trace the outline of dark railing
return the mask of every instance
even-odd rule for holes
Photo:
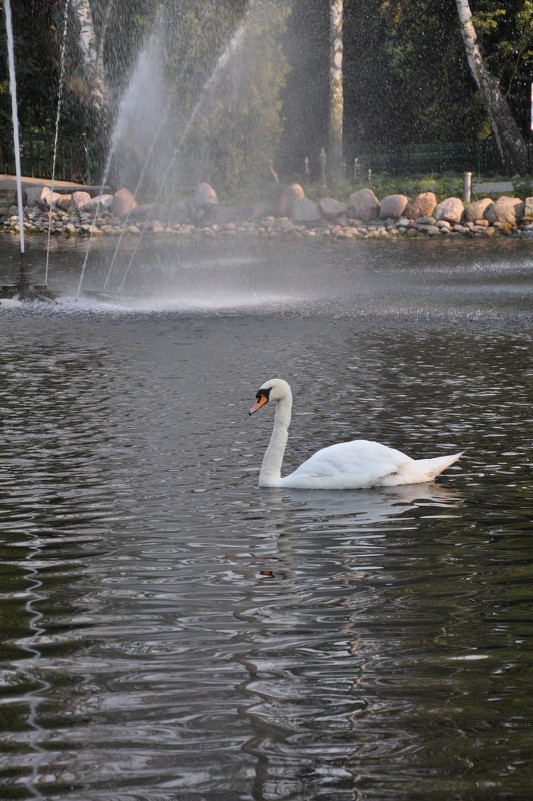
[[[21,131],[20,136],[21,171],[24,176],[39,178],[51,178],[53,169],[54,145],[54,135],[39,132]],[[91,165],[87,143],[84,139],[68,137],[59,137],[57,146],[55,178],[80,183],[91,183]],[[15,174],[15,161],[12,129],[0,129],[0,172],[6,174]]]
[[[501,173],[503,167],[496,143],[491,140],[456,143],[413,144],[391,145],[369,145],[363,144],[355,151],[350,170],[347,164],[347,170],[353,174],[354,169],[360,176],[370,168],[373,172],[386,173],[392,176],[419,175],[442,175],[448,173],[470,171],[478,176]]]
[[[353,157],[345,163],[345,177],[363,177],[368,170],[393,176],[406,176],[439,175],[469,171],[478,176],[488,176],[501,173],[502,166],[496,143],[492,140],[457,143],[409,144],[394,145],[362,144],[353,150]],[[97,178],[101,170],[99,149],[84,138],[59,137],[57,149],[55,179],[91,184]],[[23,175],[38,178],[51,178],[53,165],[54,136],[45,133],[24,131],[20,133],[21,167]],[[15,164],[12,129],[0,129],[0,173],[15,174]],[[318,162],[310,166],[312,174],[321,174]]]

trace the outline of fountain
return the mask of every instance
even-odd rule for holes
[[[154,34],[141,52],[135,69],[120,103],[117,117],[111,138],[111,143],[105,166],[101,189],[95,212],[95,218],[99,211],[102,191],[108,180],[114,157],[129,140],[131,131],[141,132],[142,145],[147,149],[147,155],[139,174],[133,196],[137,197],[156,146],[160,140],[166,121],[166,111],[159,113],[159,109],[164,107],[162,91],[163,79],[156,38]],[[126,228],[132,208],[131,206],[123,222],[122,230],[115,248],[112,260],[102,289],[97,291],[97,296],[104,298],[109,280]],[[94,229],[92,227],[82,267],[76,297],[76,301],[81,293],[92,243]],[[159,121],[153,126],[146,126],[146,119],[156,121],[159,116]]]
[[[195,131],[210,128],[213,112],[220,113],[219,99],[229,91],[232,102],[240,97],[241,64],[255,57],[255,47],[250,47],[252,40],[248,34],[257,36],[258,19],[263,20],[265,16],[251,17],[260,4],[250,0],[241,19],[221,32],[215,27],[209,33],[209,41],[214,42],[213,50],[206,58],[204,43],[206,29],[216,17],[213,7],[207,6],[193,33],[188,39],[179,60],[180,73],[172,79],[184,88],[178,101],[175,92],[169,92],[163,48],[170,21],[156,20],[117,105],[117,111],[101,182],[102,188],[84,228],[88,235],[84,248],[76,248],[84,255],[77,288],[72,291],[64,282],[60,289],[65,304],[73,294],[76,302],[80,296],[99,301],[128,303],[124,296],[125,285],[134,265],[139,267],[126,289],[134,283],[139,292],[137,273],[142,271],[137,256],[145,234],[152,230],[152,221],[161,205],[160,197],[166,192],[166,208],[170,207],[168,200],[204,178],[205,162],[195,151]],[[89,269],[89,257],[93,249],[93,233],[99,234],[102,191],[109,181],[115,186],[132,186],[135,201],[142,193],[148,202],[138,201],[145,208],[133,215],[131,208],[118,224],[113,223],[117,237],[112,240],[114,251],[110,263],[102,264],[101,255],[110,251],[99,243],[94,265]],[[50,249],[57,243],[51,239],[52,227],[51,213],[47,221],[48,235],[44,283],[31,287],[24,255],[24,221],[19,208],[22,266],[18,283],[4,287],[4,298],[50,297],[47,287]],[[54,173],[63,86],[67,25],[73,6],[70,0],[65,2],[54,152]],[[6,23],[11,35],[10,60],[12,89],[16,93],[11,24],[11,16]],[[18,146],[18,126],[16,97],[14,93],[13,117],[17,130],[15,137]],[[130,214],[139,235],[133,240],[128,225]],[[202,210],[196,205],[192,220],[197,224]],[[20,158],[17,168],[20,207],[21,190]],[[91,273],[90,289],[84,285],[87,273]],[[144,281],[142,292],[149,295],[151,290]],[[201,67],[197,66],[198,54],[202,54]],[[223,112],[230,117],[227,101]],[[172,117],[170,113],[174,101],[177,105]],[[233,131],[229,128],[225,135],[231,137]],[[11,11],[6,3],[6,15]]]
[[[201,90],[200,95],[187,121],[182,134],[172,156],[166,176],[162,181],[151,206],[147,221],[151,219],[153,211],[166,185],[166,179],[175,163],[181,154],[183,146],[199,113],[206,100],[216,87],[219,78],[227,66],[231,57],[238,49],[244,37],[246,24],[246,16],[232,37],[229,43],[219,58],[213,71]],[[131,256],[118,288],[118,295],[122,292],[126,280],[129,274],[144,234],[147,227],[143,227],[138,243]],[[122,237],[121,235],[108,272],[104,286],[106,288],[113,268]],[[136,189],[137,194],[143,174],[143,169],[139,183]],[[153,142],[157,141],[159,131]],[[130,216],[129,211],[126,219]]]
[[[163,102],[162,90],[163,80],[157,50],[158,35],[154,34],[141,54],[129,85],[120,104],[113,134],[103,182],[106,183],[112,160],[123,141],[127,139],[127,131],[133,127],[129,120],[135,120],[141,108],[143,120],[157,118],[156,111],[146,112],[147,96],[152,106],[159,106],[162,110],[159,121],[146,143],[147,155],[139,173],[133,196],[137,198],[155,148],[160,142],[171,104]],[[146,230],[146,224],[152,219],[153,211],[167,185],[168,178],[182,153],[183,146],[191,131],[192,127],[207,99],[216,90],[219,79],[242,43],[245,35],[247,21],[254,3],[250,3],[246,14],[217,61],[213,70],[201,89],[197,100],[187,118],[177,145],[173,148],[170,160],[165,166],[165,171],[161,178],[137,244],[118,285],[117,295],[121,294]],[[128,211],[110,263],[102,289],[92,293],[104,300],[114,296],[107,290],[133,206]],[[81,272],[76,298],[78,299],[82,290],[92,238],[91,236]],[[209,13],[207,10],[202,19],[202,25],[206,23]],[[181,78],[185,74],[187,59],[181,70]],[[196,45],[196,39],[191,46],[192,51]],[[160,19],[157,28],[162,25]]]

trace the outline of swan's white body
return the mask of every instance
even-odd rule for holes
[[[256,396],[257,400],[250,411],[251,415],[269,400],[275,402],[276,408],[273,432],[262,462],[259,478],[259,487],[284,487],[306,489],[352,489],[393,486],[429,482],[459,458],[461,454],[425,459],[415,460],[397,450],[374,441],[358,440],[336,444],[319,450],[287,477],[281,477],[281,469],[287,441],[292,408],[292,394],[289,384],[281,379],[272,379],[261,386]]]

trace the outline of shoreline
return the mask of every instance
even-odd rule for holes
[[[127,236],[131,238],[138,238],[147,234],[171,237],[235,237],[242,236],[278,239],[319,239],[333,241],[384,239],[418,239],[448,237],[464,237],[473,239],[499,237],[533,241],[533,225],[524,223],[513,226],[505,223],[483,221],[454,223],[427,217],[417,220],[375,220],[365,223],[353,219],[339,224],[325,221],[318,223],[295,223],[287,217],[275,217],[271,215],[248,221],[195,225],[191,223],[180,223],[166,224],[158,220],[146,222],[126,223],[105,213],[74,218],[67,214],[58,213],[50,228],[50,236],[66,238],[113,237]],[[31,237],[48,236],[49,227],[48,212],[43,213],[42,220],[35,218],[35,211],[24,217],[24,234]],[[0,226],[0,237],[17,238],[20,233],[19,219],[14,215]]]
[[[221,236],[229,237],[242,235],[271,238],[325,239],[330,240],[461,237],[474,238],[504,237],[533,240],[533,197],[525,201],[503,195],[496,200],[486,197],[465,205],[458,197],[447,198],[439,203],[433,193],[426,192],[410,199],[404,195],[388,195],[379,201],[371,189],[362,189],[352,193],[346,205],[328,196],[317,202],[307,199],[300,185],[293,184],[282,191],[274,204],[258,203],[238,208],[219,205],[216,193],[208,184],[200,184],[194,197],[177,201],[171,206],[156,204],[138,205],[130,191],[123,187],[114,193],[101,194],[99,187],[85,187],[59,182],[52,195],[50,186],[42,181],[23,179],[23,223],[25,235],[73,237],[142,237],[145,233],[177,237],[199,236],[205,238]],[[0,235],[17,236],[21,233],[18,209],[13,203],[13,185],[0,177],[0,192],[4,193],[4,203],[0,202]]]

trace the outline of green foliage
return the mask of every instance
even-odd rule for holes
[[[533,176],[518,176],[513,179],[513,186],[515,194],[522,199],[529,197],[533,197]]]
[[[329,180],[326,187],[320,182],[314,182],[304,186],[307,197],[316,201],[325,196],[331,196],[347,204],[351,193],[364,188],[370,188],[380,200],[388,195],[397,194],[404,194],[412,201],[418,194],[430,191],[434,193],[439,201],[452,196],[463,197],[463,176],[447,176],[439,177],[432,175],[414,178],[404,177],[392,177],[387,173],[374,172],[369,181],[368,176],[364,175],[354,180]]]
[[[489,11],[480,11],[475,14],[474,13],[472,18],[477,34],[489,34],[497,29],[501,17],[504,17],[507,13],[506,9],[502,8],[495,8]]]
[[[143,43],[158,18],[163,41],[172,143],[184,140],[176,182],[189,190],[197,180],[209,180],[221,195],[245,192],[247,183],[272,187],[271,166],[287,181],[302,172],[306,156],[312,169],[307,181],[320,181],[319,153],[327,138],[329,35],[329,3],[319,0],[185,0],[112,0],[90,0],[97,35],[102,31],[108,7],[111,11],[104,45],[104,58],[112,93],[119,98]],[[467,64],[458,24],[455,0],[344,0],[344,155],[347,165],[369,144],[427,143],[483,140],[491,135],[486,111]],[[20,123],[23,130],[54,130],[65,0],[12,0],[14,22]],[[529,86],[533,79],[533,0],[470,0],[486,65],[498,79],[524,135],[529,134]],[[72,18],[60,135],[91,135],[103,126],[91,110],[90,98],[83,94]],[[227,45],[249,8],[246,38],[208,92],[205,88]],[[0,59],[0,126],[12,123],[6,59]],[[330,193],[349,194],[350,181],[329,186]],[[0,48],[5,54],[5,26],[0,24]],[[372,176],[382,194],[387,178]],[[402,183],[394,179],[395,192]]]
[[[483,50],[486,66],[498,80],[519,125],[525,133],[529,126],[529,88],[533,78],[533,0],[477,0],[474,6],[472,2],[474,24]]]
[[[428,192],[433,192],[439,201],[449,197],[461,197],[463,192],[463,182],[462,178],[450,176],[437,177],[429,176],[414,179],[406,177],[395,179],[386,174],[373,174],[371,183],[362,181],[356,188],[367,186],[372,189],[379,199],[392,194],[404,194],[411,200],[421,193]]]
[[[281,95],[288,67],[280,42],[288,12],[273,0],[265,0],[260,4],[252,6],[243,26],[239,26],[243,17],[233,12],[222,18],[218,17],[217,34],[222,22],[228,32],[223,40],[226,51],[216,48],[220,58],[216,63],[205,58],[210,51],[204,39],[200,47],[200,60],[204,49],[204,61],[195,59],[189,66],[189,78],[177,95],[173,111],[177,142],[184,138],[181,161],[182,179],[186,184],[206,180],[223,192],[232,192],[238,187],[267,179],[276,154],[282,130]],[[183,60],[167,62],[169,84],[176,85],[174,78],[182,68]],[[188,23],[193,38],[199,39],[189,7]],[[202,18],[200,8],[196,15],[196,25],[200,27]],[[199,87],[193,94],[190,86]]]
[[[282,175],[288,179],[304,170],[305,157],[309,158],[313,179],[320,177],[319,154],[322,147],[326,148],[328,125],[329,47],[329,4],[325,2],[310,2],[306,0],[291,0],[291,13],[287,21],[287,31],[283,40],[284,50],[290,67],[283,95],[283,109],[284,129],[275,165]],[[344,67],[344,93],[346,89],[347,72]],[[349,108],[345,102],[345,121]],[[344,52],[344,64],[346,57],[346,46]]]
[[[378,3],[373,0],[358,0],[347,4],[345,30],[347,83],[346,102],[352,113],[346,115],[346,141],[355,151],[360,143],[379,142],[384,144],[453,141],[476,138],[480,121],[486,116],[475,99],[476,91],[466,62],[454,0],[388,0]]]

